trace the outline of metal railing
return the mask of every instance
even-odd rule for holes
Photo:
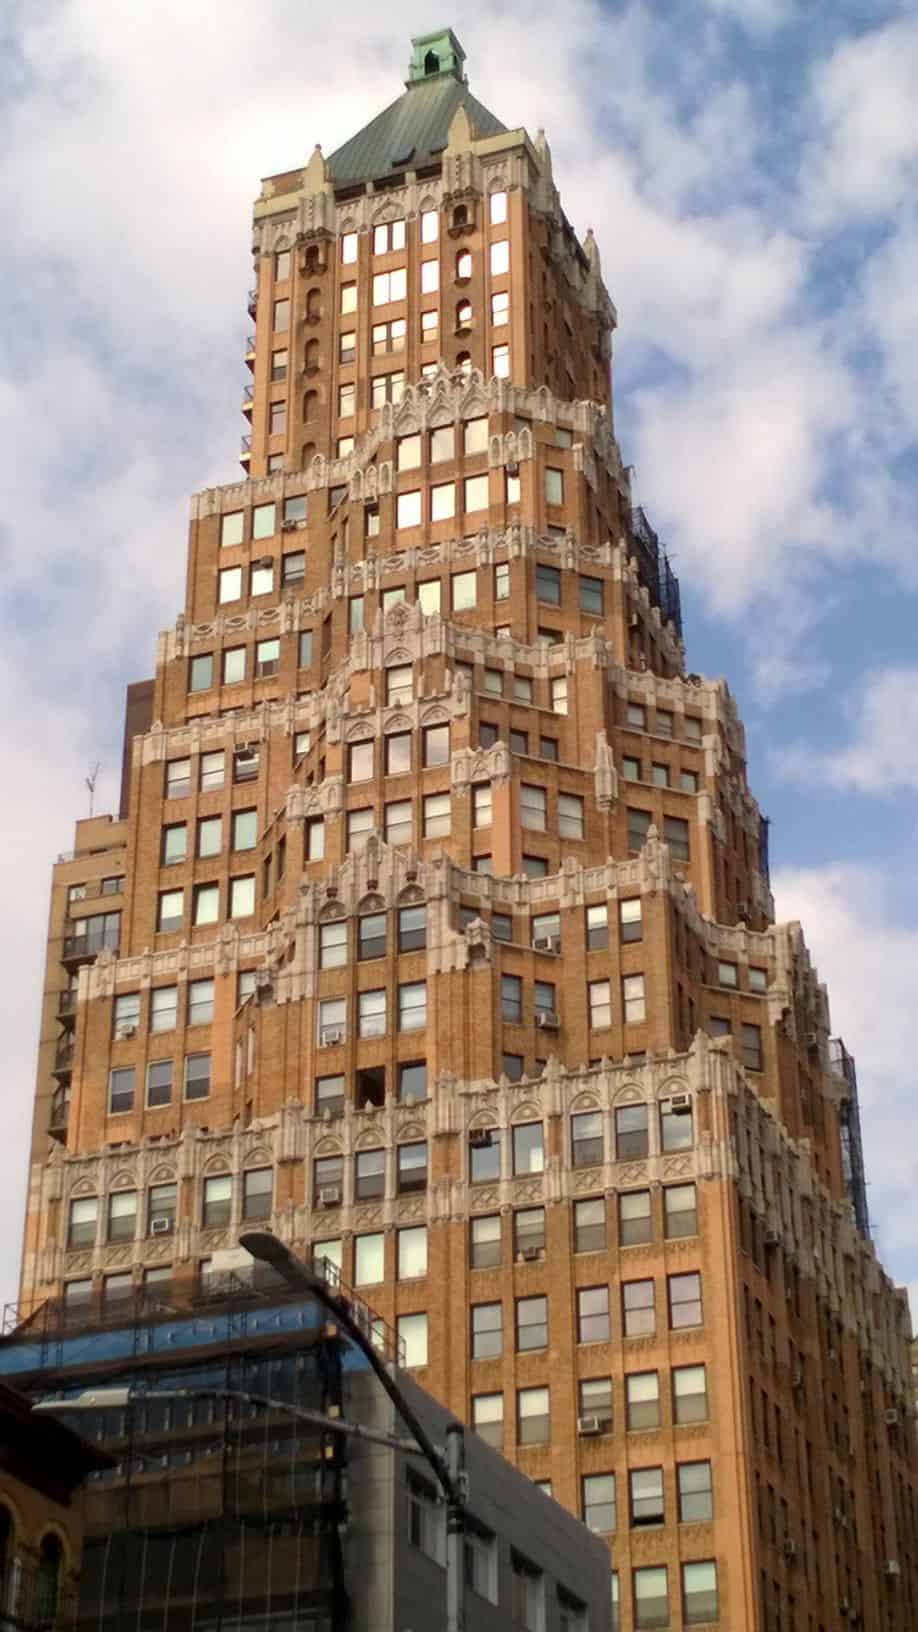
[[[671,621],[680,637],[682,633],[681,596],[678,579],[672,570],[665,550],[641,506],[634,506],[631,511],[631,530],[633,551],[638,564],[639,577],[663,615],[664,621]]]
[[[120,930],[104,929],[100,931],[90,931],[84,934],[64,934],[61,958],[94,957],[102,950],[107,949],[117,953],[120,943]]]

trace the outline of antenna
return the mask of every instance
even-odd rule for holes
[[[95,790],[98,776],[101,769],[101,764],[97,762],[89,775],[84,780],[89,793],[89,816],[92,817],[94,813],[94,802]]]

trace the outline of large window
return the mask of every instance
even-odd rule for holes
[[[516,1306],[516,1346],[518,1352],[534,1349],[545,1349],[548,1343],[548,1310],[547,1299],[543,1294],[517,1299]]]
[[[574,1253],[601,1251],[606,1247],[606,1225],[605,1202],[603,1196],[574,1202]]]
[[[649,1128],[648,1107],[643,1104],[619,1106],[615,1112],[616,1126],[616,1153],[618,1161],[631,1161],[645,1158],[649,1152]]]
[[[550,1396],[548,1386],[520,1388],[517,1395],[517,1439],[520,1446],[547,1443],[550,1437]]]
[[[98,1210],[98,1197],[93,1197],[73,1199],[70,1204],[68,1235],[68,1244],[69,1248],[93,1246],[96,1238]]]
[[[270,1168],[248,1169],[243,1176],[243,1220],[248,1221],[270,1219],[273,1203],[273,1170]]]
[[[483,1269],[499,1267],[501,1260],[501,1220],[499,1215],[488,1215],[471,1219],[469,1229],[469,1260],[471,1269]]]
[[[407,1368],[427,1366],[428,1358],[428,1318],[426,1313],[417,1313],[399,1316],[397,1322],[397,1337],[404,1350],[404,1363]]]
[[[512,1131],[513,1157],[513,1172],[515,1176],[540,1173],[544,1170],[544,1155],[543,1128],[541,1123],[517,1124]]]
[[[606,1029],[612,1024],[611,994],[611,982],[607,979],[588,982],[589,1020],[591,1029]]]
[[[683,1621],[686,1626],[704,1625],[716,1622],[719,1616],[717,1564],[713,1561],[683,1563],[682,1568]]]
[[[207,1228],[225,1227],[230,1223],[232,1210],[232,1176],[227,1174],[209,1177],[204,1180],[202,1211],[202,1227]]]
[[[697,1213],[696,1188],[694,1182],[681,1185],[664,1186],[663,1196],[664,1202],[664,1234],[667,1239],[675,1239],[691,1236],[697,1233]]]
[[[135,1085],[135,1068],[131,1066],[111,1069],[109,1076],[109,1112],[114,1115],[132,1111],[134,1107]]]
[[[660,1391],[659,1374],[654,1371],[626,1374],[625,1381],[626,1425],[629,1432],[657,1428],[660,1424]]]
[[[471,1314],[471,1359],[485,1359],[497,1357],[501,1354],[503,1341],[502,1322],[502,1305],[497,1302],[472,1306]]]
[[[700,1326],[703,1318],[701,1276],[698,1271],[684,1274],[670,1275],[668,1281],[669,1316],[671,1329],[679,1329]]]
[[[486,1128],[473,1129],[469,1136],[469,1162],[470,1180],[472,1184],[490,1182],[500,1178],[501,1170],[501,1153],[500,1136],[497,1130]]]
[[[571,1135],[572,1163],[574,1167],[584,1167],[600,1164],[603,1159],[603,1133],[601,1112],[587,1112],[574,1114],[571,1119]]]
[[[649,1566],[633,1570],[634,1623],[637,1632],[649,1632],[653,1629],[664,1629],[670,1627],[670,1614],[667,1570],[665,1566]]]
[[[427,1274],[428,1264],[428,1245],[426,1224],[399,1229],[397,1233],[397,1272],[399,1280],[422,1278]]]
[[[674,1421],[679,1426],[707,1420],[709,1413],[705,1366],[701,1364],[674,1368],[672,1375]]]
[[[400,1032],[413,1031],[424,1029],[427,1023],[427,991],[425,982],[401,983],[398,988],[398,1028]]]
[[[663,1471],[661,1467],[630,1469],[629,1476],[629,1495],[630,1523],[633,1528],[662,1525],[665,1517]]]
[[[385,1276],[385,1238],[382,1232],[356,1236],[354,1244],[354,1283],[357,1287],[383,1283]]]
[[[385,1035],[387,1027],[386,1002],[386,989],[378,989],[358,993],[358,1036],[363,1039],[380,1037]]]
[[[475,1431],[494,1449],[500,1452],[503,1448],[503,1395],[499,1393],[493,1393],[473,1396],[471,1403],[472,1407],[472,1425]]]
[[[402,1144],[397,1147],[397,1194],[404,1194],[424,1190],[428,1180],[428,1148],[426,1142],[419,1141]]]
[[[713,1519],[713,1493],[712,1466],[708,1460],[678,1464],[677,1469],[677,1481],[680,1522],[706,1522]]]
[[[576,1293],[577,1307],[577,1343],[588,1343],[608,1340],[611,1334],[609,1306],[609,1292],[608,1285],[588,1288],[579,1288]]]
[[[380,1148],[358,1152],[355,1158],[355,1199],[359,1201],[381,1198],[385,1192],[385,1151]]]
[[[647,1279],[622,1284],[623,1329],[625,1337],[650,1336],[654,1334],[656,1325],[655,1316],[655,1294],[654,1281]]]
[[[619,1193],[619,1240],[621,1246],[631,1246],[651,1242],[653,1234],[650,1190],[640,1190]]]

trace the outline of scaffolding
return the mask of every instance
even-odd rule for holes
[[[78,1597],[44,1625],[71,1632],[113,1632],[124,1627],[175,1632],[344,1632],[350,1621],[340,1538],[347,1520],[347,1439],[296,1416],[297,1408],[334,1416],[344,1413],[344,1374],[365,1364],[312,1297],[280,1287],[272,1271],[256,1267],[193,1291],[177,1283],[157,1285],[113,1306],[81,1309],[52,1301],[19,1321],[0,1342],[0,1371],[32,1398],[73,1395],[115,1384],[132,1392],[130,1402],[81,1412],[78,1427],[113,1456],[115,1465],[90,1476],[86,1489],[86,1536]],[[392,1360],[398,1355],[391,1333],[373,1319],[374,1340]],[[156,1397],[187,1389],[195,1397]]]
[[[857,1078],[854,1058],[847,1050],[841,1038],[831,1038],[829,1042],[830,1061],[834,1074],[845,1084],[845,1091],[840,1101],[840,1132],[843,1175],[858,1229],[862,1235],[869,1238],[870,1228],[866,1189],[866,1179],[861,1132]]]
[[[660,610],[664,622],[671,621],[681,641],[683,633],[680,586],[678,579],[672,569],[667,554],[641,506],[632,507],[631,516],[632,550],[637,563],[639,578]]]

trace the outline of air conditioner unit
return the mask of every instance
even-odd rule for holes
[[[474,1149],[490,1148],[492,1141],[492,1130],[485,1128],[479,1128],[471,1131],[469,1137],[470,1147]]]
[[[273,566],[273,558],[270,556],[265,556],[252,562],[254,567],[266,569]]]
[[[690,1094],[686,1093],[679,1093],[671,1096],[669,1100],[669,1107],[671,1114],[680,1115],[690,1114],[692,1107],[692,1099]]]
[[[555,953],[560,951],[561,943],[560,936],[540,936],[533,939],[532,945],[534,950],[545,952],[551,952]]]
[[[332,1207],[340,1205],[342,1199],[340,1186],[335,1185],[331,1186],[320,1187],[318,1193],[318,1202],[321,1207]]]
[[[519,476],[519,463],[515,460],[507,462],[506,466],[507,474],[513,477]]]
[[[900,1418],[898,1408],[894,1407],[884,1409],[884,1421],[887,1426],[894,1427],[899,1425]]]
[[[774,1229],[769,1229],[764,1232],[763,1240],[766,1248],[777,1248],[780,1244],[780,1235],[778,1231]]]
[[[602,1425],[601,1420],[598,1416],[592,1415],[578,1417],[578,1433],[583,1436],[595,1436],[601,1434],[602,1430]]]
[[[235,758],[238,763],[250,763],[257,759],[257,750],[251,747],[242,747],[236,749]]]
[[[797,1542],[791,1538],[786,1538],[784,1544],[784,1555],[787,1560],[792,1562],[796,1560],[798,1555],[798,1551]]]
[[[173,1218],[161,1216],[153,1218],[151,1225],[151,1234],[156,1235],[162,1235],[172,1233],[174,1222]]]
[[[556,1010],[549,1009],[536,1011],[536,1026],[542,1029],[558,1030],[560,1026],[560,1018]]]
[[[323,1046],[330,1046],[341,1043],[344,1038],[344,1032],[342,1027],[336,1026],[326,1026],[322,1028],[321,1037],[321,1042]]]
[[[883,1565],[883,1575],[887,1578],[897,1578],[901,1573],[899,1562],[894,1559],[887,1559]]]
[[[281,525],[281,531],[284,532],[295,530],[297,525],[296,521],[292,520],[284,520]]]
[[[120,1027],[116,1035],[118,1040],[133,1039],[137,1034],[137,1025],[129,1025]]]
[[[527,1262],[536,1261],[540,1261],[544,1255],[544,1248],[539,1246],[529,1245],[522,1248],[519,1255],[522,1260]]]

